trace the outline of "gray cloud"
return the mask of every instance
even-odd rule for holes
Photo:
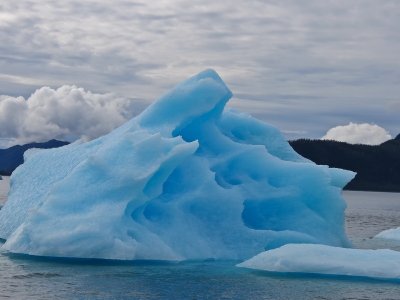
[[[111,94],[96,94],[74,86],[65,85],[57,89],[46,87],[41,88],[33,93],[29,98],[4,96],[0,96],[0,136],[3,146],[9,146],[13,144],[19,144],[36,141],[45,141],[54,138],[71,141],[81,138],[92,139],[107,133],[131,118],[138,111],[132,100]]]
[[[41,86],[58,86],[75,84],[98,93],[112,92],[128,98],[141,98],[149,103],[181,80],[206,68],[215,67],[237,96],[232,102],[232,106],[251,112],[288,132],[305,132],[304,136],[319,137],[330,127],[350,122],[375,122],[388,129],[394,135],[399,131],[398,116],[389,108],[398,103],[400,70],[400,35],[399,2],[394,0],[320,1],[316,0],[302,1],[293,0],[271,1],[185,1],[181,0],[161,1],[94,0],[77,1],[23,0],[19,1],[3,0],[0,7],[0,94],[27,96]],[[288,137],[298,137],[289,133]]]

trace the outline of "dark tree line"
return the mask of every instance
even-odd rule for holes
[[[357,172],[356,177],[344,188],[351,190],[400,192],[400,135],[394,139],[385,142],[380,145],[374,146],[358,144],[355,145],[341,142],[326,140],[317,140],[301,139],[289,142],[296,152],[318,164],[327,165],[331,167],[346,169]]]

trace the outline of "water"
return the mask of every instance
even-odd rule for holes
[[[128,263],[89,261],[40,259],[24,256],[18,256],[0,253],[0,298],[27,299],[175,299],[309,299],[400,299],[400,283],[375,280],[327,276],[308,276],[271,274],[233,267],[236,262],[229,261],[221,262],[208,261],[202,262],[170,263],[148,263],[144,262]],[[348,234],[354,245],[360,248],[379,248],[383,246],[399,250],[398,245],[386,244],[369,238],[382,230],[400,226],[400,194],[359,192],[344,192],[348,206],[346,219]],[[0,203],[5,200],[8,182],[6,177],[6,181],[0,181]]]
[[[400,243],[396,243],[378,239],[370,239],[374,236],[385,229],[400,227],[400,193],[363,192],[345,191],[344,195],[348,206],[346,210],[346,230],[348,235],[352,242],[354,247],[359,248],[370,248],[374,249],[383,248],[390,248],[394,250],[400,251]]]
[[[9,177],[3,176],[3,180],[0,180],[0,207],[4,204],[7,198],[7,194],[9,187]]]

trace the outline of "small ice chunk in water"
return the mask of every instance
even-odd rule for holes
[[[374,238],[381,239],[396,241],[400,242],[400,227],[396,227],[398,228],[394,228],[386,230],[385,230],[376,235]]]
[[[296,273],[304,273],[333,275],[356,276],[375,278],[392,279],[400,279],[400,252],[386,249],[372,250],[343,248],[317,244],[288,244],[279,248],[263,252],[237,265],[240,267],[273,272]]]

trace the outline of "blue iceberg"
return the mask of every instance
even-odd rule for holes
[[[9,199],[0,212],[0,237],[7,240],[3,248],[14,253],[47,256],[132,260],[136,259],[177,260],[214,258],[219,259],[243,259],[251,257],[265,250],[276,248],[288,243],[320,243],[335,246],[347,246],[348,242],[344,230],[344,216],[345,204],[341,196],[341,188],[355,176],[353,172],[316,165],[297,154],[288,144],[278,130],[248,115],[224,108],[233,94],[214,70],[206,70],[182,83],[148,107],[144,112],[109,134],[87,143],[76,143],[60,148],[27,153],[24,164],[12,174]]]

